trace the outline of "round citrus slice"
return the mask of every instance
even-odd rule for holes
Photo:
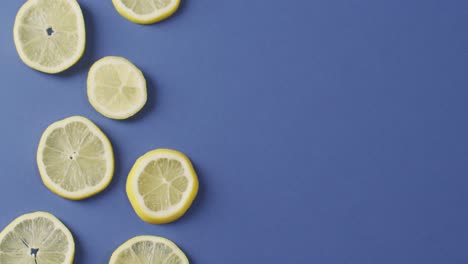
[[[48,213],[42,212],[37,212],[20,216],[7,226],[0,234],[0,263],[11,264],[19,263],[30,264],[72,264],[74,259],[75,245],[72,235],[65,225],[59,221],[56,217]]]
[[[122,16],[131,21],[135,23],[142,24],[150,24],[158,22],[165,19],[169,17],[178,9],[181,0],[113,0],[113,3],[116,9]]]
[[[78,116],[73,116],[52,124],[45,130],[40,141],[37,154],[37,162],[40,174],[45,185],[53,192],[64,198],[75,200],[81,200],[96,194],[106,188],[109,184],[113,176],[114,166],[114,160],[112,147],[107,137],[96,125],[86,118]]]
[[[96,62],[91,68],[88,75],[87,88],[88,99],[91,104],[98,112],[107,117],[115,119],[125,119],[134,115],[143,108],[147,100],[147,91],[145,78],[140,70],[134,65],[126,59],[119,57],[105,57]]]
[[[179,247],[169,240],[161,237],[151,236],[139,236],[129,240],[116,249],[112,255],[109,264],[117,264],[140,263],[144,264],[148,263],[175,264],[190,264],[185,254]]]
[[[146,222],[154,224],[165,224],[176,220],[182,216],[188,210],[196,196],[198,191],[198,179],[190,160],[182,153],[174,150],[164,149],[158,149],[153,151],[149,152],[138,159],[129,174],[126,187],[128,196],[131,203],[138,216]]]
[[[28,0],[20,9],[17,14],[14,26],[14,39],[17,50],[22,61],[32,68],[47,73],[58,73],[67,69],[76,63],[83,55],[85,48],[86,37],[84,20],[80,6],[76,0]]]

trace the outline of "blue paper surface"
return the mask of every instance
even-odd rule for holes
[[[136,25],[121,17],[115,10],[110,0],[79,0],[84,12],[88,39],[86,52],[77,65],[60,75],[48,75],[30,69],[21,62],[15,50],[12,34],[15,15],[23,1],[7,0],[0,6],[0,78],[1,86],[0,121],[0,229],[21,214],[41,210],[53,213],[71,229],[77,242],[76,264],[107,264],[113,250],[135,235],[158,235],[171,239],[183,249],[194,264],[285,263],[362,264],[468,263],[468,1],[396,0],[229,1],[183,0],[180,10],[165,22],[147,26]],[[42,184],[35,161],[37,145],[43,131],[50,123],[72,115],[83,115],[94,121],[109,137],[115,149],[116,167],[114,179],[106,191],[88,200],[77,202],[65,200],[53,194]],[[186,153],[193,161],[200,178],[200,193],[189,212],[176,223],[161,226],[146,224],[135,215],[125,194],[125,181],[130,168],[139,156],[154,148],[173,148]],[[126,57],[141,69],[148,80],[149,102],[140,114],[127,121],[110,120],[97,113],[89,104],[86,95],[87,71],[94,61],[109,55]]]

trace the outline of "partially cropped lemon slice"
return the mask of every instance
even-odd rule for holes
[[[143,220],[149,223],[156,224],[162,224],[174,221],[181,217],[189,208],[196,196],[198,191],[198,179],[190,160],[182,153],[174,150],[164,149],[159,149],[149,152],[138,159],[129,174],[126,187],[128,196],[131,203],[138,216]]]
[[[19,217],[7,226],[0,234],[0,263],[5,264],[14,264],[18,263],[27,264],[72,264],[74,259],[75,245],[72,235],[65,225],[52,215],[44,212],[37,212],[35,213],[27,214]]]
[[[93,107],[100,113],[107,117],[115,119],[126,119],[136,114],[145,104],[147,100],[147,91],[145,78],[140,70],[134,65],[126,59],[119,57],[105,57],[96,62],[91,68],[88,75],[87,88],[88,99]]]
[[[135,23],[144,24],[150,24],[155,23],[167,18],[173,14],[178,8],[181,0],[113,0],[113,3],[116,9],[122,16]]]
[[[76,0],[27,0],[18,12],[14,26],[14,39],[16,47],[20,57],[24,63],[36,70],[48,73],[56,73],[64,71],[76,63],[82,56],[84,52],[86,39],[84,19],[79,5]]]
[[[112,255],[109,264],[131,264],[135,263],[148,264],[189,264],[187,257],[179,247],[169,240],[161,237],[151,236],[139,236],[129,240],[116,249]]]
[[[78,200],[86,198],[98,193],[107,187],[113,177],[114,165],[114,160],[112,147],[107,137],[96,125],[86,118],[78,116],[74,116],[51,124],[44,132],[40,141],[37,154],[37,162],[40,174],[45,185],[53,192],[67,199]]]

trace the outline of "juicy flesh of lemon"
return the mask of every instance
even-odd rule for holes
[[[49,264],[53,264],[64,263],[70,246],[66,236],[61,229],[57,228],[52,221],[44,217],[36,217],[38,218],[24,220],[14,227],[12,231],[5,235],[4,239],[0,243],[0,263]]]
[[[31,8],[27,9],[21,18],[18,28],[18,34],[24,55],[30,60],[35,62],[45,67],[52,68],[59,66],[80,52],[79,47],[80,38],[78,30],[80,19],[76,16],[78,15],[68,1],[58,0],[38,0],[35,8]]]
[[[180,161],[174,159],[162,158],[161,159],[150,161],[146,166],[138,179],[138,192],[143,198],[146,207],[153,211],[163,211],[177,205],[182,199],[184,193],[188,187],[188,180],[184,173],[185,173],[184,168]]]
[[[104,146],[102,142],[97,136],[92,133],[86,125],[80,122],[72,122],[63,127],[58,128],[51,132],[46,140],[43,152],[43,161],[46,168],[47,174],[52,181],[67,191],[74,192],[90,187],[95,186],[102,181],[108,168],[106,163]]]
[[[165,8],[169,6],[170,5],[172,1],[170,0],[121,0],[122,4],[129,9],[133,10],[136,14],[142,15],[146,15],[154,13],[156,10],[160,10]]]
[[[102,66],[96,70],[95,79],[94,77],[95,87],[94,92],[97,103],[109,111],[114,113],[125,112],[139,104],[143,96],[141,87],[141,82],[140,77],[137,72],[129,70],[128,66],[123,64],[109,64]]]
[[[132,245],[131,247],[127,248],[120,252],[114,264],[142,263],[143,264],[182,264],[183,262],[177,254],[174,254],[174,250],[165,244],[160,242],[146,241],[139,241]]]

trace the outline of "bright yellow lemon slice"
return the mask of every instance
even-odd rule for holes
[[[164,149],[159,149],[149,152],[138,159],[132,169],[127,180],[127,193],[130,201],[134,209],[140,218],[148,223],[157,224],[162,224],[172,222],[184,215],[191,205],[197,194],[199,186],[197,176],[189,159],[182,153],[174,150]]]
[[[113,177],[114,167],[114,160],[112,147],[107,137],[96,125],[86,118],[78,116],[74,116],[51,124],[44,132],[40,141],[37,154],[37,162],[40,174],[45,185],[53,192],[65,198],[75,200],[80,200],[89,197],[98,193],[107,187]]]
[[[136,263],[147,264],[190,264],[186,256],[180,248],[172,242],[165,238],[153,236],[139,236],[134,238],[133,238],[121,245],[112,255],[109,264],[132,264]]]
[[[67,69],[76,63],[82,56],[84,52],[86,39],[84,19],[79,5],[76,0],[27,0],[17,14],[14,26],[14,39],[17,51],[23,62],[32,68],[47,73],[58,73]]]
[[[27,264],[72,264],[74,259],[75,247],[74,241],[72,235],[65,225],[59,221],[56,217],[48,213],[42,212],[27,214],[19,217],[7,226],[0,234],[0,263],[5,264],[14,264],[18,263]]]
[[[122,16],[135,23],[144,24],[150,24],[155,23],[167,18],[173,14],[178,8],[181,0],[113,0],[113,3],[116,9]]]
[[[107,117],[115,119],[126,119],[136,114],[145,104],[147,100],[147,91],[145,78],[142,73],[137,67],[127,60],[121,57],[113,57],[109,56],[101,59],[94,64],[91,68],[88,75],[87,88],[88,99],[91,104],[98,112]]]

